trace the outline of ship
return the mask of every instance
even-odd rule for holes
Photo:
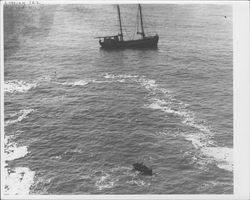
[[[140,31],[137,31],[137,34],[141,35],[141,38],[137,39],[128,40],[124,40],[123,36],[123,29],[121,19],[121,14],[119,5],[117,5],[117,9],[119,22],[119,27],[120,29],[118,35],[99,37],[95,37],[99,39],[99,43],[103,49],[119,49],[136,48],[150,49],[157,48],[158,40],[159,40],[159,36],[158,34],[152,35],[146,35],[144,29],[142,13],[142,8],[140,4],[138,4],[139,17],[140,21]]]

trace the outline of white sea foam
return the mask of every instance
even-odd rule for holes
[[[148,105],[148,108],[161,110],[162,111],[167,113],[176,115],[181,117],[185,117],[189,114],[187,112],[183,110],[179,110],[171,108],[171,102],[169,102],[155,98],[154,98],[150,100],[154,103],[150,103],[152,104]]]
[[[190,112],[187,116],[186,114],[185,117],[183,121],[181,121],[185,124],[195,128],[203,132],[208,134],[212,134],[208,127],[207,127],[204,125],[200,123],[197,123],[195,119],[194,114]]]
[[[111,179],[109,174],[104,174],[106,175],[101,176],[97,182],[95,184],[96,188],[97,186],[99,190],[102,190],[108,188],[112,188],[114,185],[114,180]]]
[[[104,78],[109,79],[114,79],[115,77],[115,75],[106,73],[104,76]]]
[[[28,115],[32,112],[34,112],[34,109],[22,109],[24,110],[20,110],[20,111],[13,114],[12,113],[12,117],[18,116],[16,117],[18,118],[14,119],[8,120],[5,122],[5,126],[7,126],[21,121],[26,118],[27,118]]]
[[[4,174],[4,193],[7,195],[22,195],[29,194],[30,188],[30,187],[33,183],[35,172],[32,171],[25,167],[18,167],[13,169],[8,167],[6,161],[9,161],[24,157],[28,152],[28,148],[25,146],[18,146],[17,143],[13,142],[13,140],[14,136],[5,136],[4,139],[4,159],[5,163]]]
[[[9,148],[6,152],[5,157],[6,162],[8,160],[12,160],[20,158],[25,156],[28,152],[28,150],[26,146],[16,147],[18,146],[14,145],[10,147]]]
[[[37,87],[37,82],[34,82],[36,81],[30,83],[20,80],[12,80],[8,81],[5,81],[4,84],[4,92],[9,93],[21,92],[20,93],[26,92],[31,89]]]
[[[143,186],[150,186],[150,183],[146,183],[145,181],[141,180],[135,180],[133,179],[129,181],[126,181],[126,183],[134,185]]]
[[[200,155],[197,159],[196,157],[197,162],[201,165],[206,165],[209,163],[213,163],[213,162],[220,168],[224,169],[228,171],[233,171],[233,150],[232,148],[224,147],[220,147],[216,145],[214,141],[210,139],[210,135],[209,135],[202,133],[194,133],[196,134],[192,134],[184,135],[185,139],[191,142],[194,147],[199,150],[200,154]]]
[[[182,119],[182,123],[194,128],[199,132],[183,135],[187,141],[191,141],[192,145],[201,153],[201,156],[195,157],[195,161],[202,165],[206,165],[211,162],[215,163],[218,167],[229,171],[233,171],[233,166],[232,149],[224,147],[218,147],[215,143],[211,138],[214,134],[204,123],[203,121],[198,121],[194,113],[186,109],[186,104],[183,103],[175,99],[170,96],[165,96],[169,98],[165,99],[153,98],[150,99],[151,103],[146,107],[153,109],[160,110],[166,113],[181,117]],[[163,93],[168,93],[168,91],[163,88],[158,87],[158,86],[154,80],[144,79],[146,78],[141,78],[137,80],[142,86],[151,91],[159,91]]]
[[[165,95],[165,97],[171,97],[170,90],[168,90],[164,88],[159,87],[158,83],[157,85],[156,82],[156,81],[152,79],[147,79],[143,77],[141,77],[135,80],[135,81],[141,84],[141,86],[142,86],[146,89],[152,92],[159,92]]]
[[[152,109],[157,109],[167,113],[175,115],[183,118],[182,123],[197,129],[201,131],[206,133],[211,134],[211,132],[208,127],[207,127],[201,123],[196,122],[195,114],[192,112],[187,110],[186,107],[187,105],[178,100],[173,98],[170,93],[170,91],[164,88],[160,88],[156,83],[155,80],[145,79],[146,78],[141,78],[137,80],[142,86],[151,91],[159,91],[164,94],[165,94],[165,101],[164,99],[152,98],[151,101],[152,102],[148,107]]]
[[[31,185],[34,183],[35,172],[25,167],[18,167],[14,169],[11,169],[11,170],[5,167],[4,170],[4,191],[5,195],[25,195],[29,194]]]
[[[205,146],[206,144],[204,143],[204,139],[199,135],[195,135],[189,134],[191,135],[186,135],[185,138],[186,140],[191,141],[192,145],[197,149],[199,149]]]
[[[233,171],[233,150],[232,148],[222,147],[204,147],[206,148],[202,148],[201,151],[204,155],[211,157],[216,160],[217,164],[218,167],[229,171]]]
[[[105,73],[104,78],[109,79],[113,79],[113,81],[118,82],[125,82],[127,80],[133,81],[138,83],[142,86],[148,90],[153,91],[157,91],[155,90],[162,92],[160,93],[166,94],[170,93],[170,91],[164,88],[160,88],[156,83],[156,81],[152,79],[148,79],[143,76],[134,75],[128,74],[119,74],[117,75]]]
[[[147,79],[143,78],[139,78],[138,81],[140,84],[148,90],[153,90],[157,89],[157,85],[155,81],[156,80]]]
[[[137,78],[139,76],[137,75],[125,74],[126,75],[121,75],[120,78]]]
[[[5,136],[4,139],[4,148],[5,146],[4,153],[4,160],[7,161],[8,161],[20,158],[25,156],[28,152],[28,150],[26,146],[18,146],[17,143],[13,142],[13,136]]]
[[[78,86],[84,86],[88,84],[89,82],[90,81],[82,80],[77,80],[79,81],[70,82],[58,83],[62,85],[73,86],[71,87]]]
[[[207,165],[208,163],[215,162],[219,168],[227,170],[232,171],[233,169],[232,149],[224,147],[218,147],[215,143],[211,138],[214,134],[204,122],[197,120],[195,113],[192,112],[186,109],[188,105],[178,100],[173,98],[170,91],[164,88],[159,87],[155,80],[145,78],[144,76],[132,75],[122,74],[124,75],[105,74],[103,78],[110,79],[114,79],[118,82],[128,79],[138,83],[143,87],[154,94],[158,96],[159,94],[163,96],[161,99],[157,97],[150,99],[151,103],[147,107],[152,109],[159,110],[163,112],[177,116],[182,118],[182,123],[191,127],[197,130],[197,132],[183,135],[186,140],[190,141],[195,148],[200,152],[200,156],[197,155],[194,160],[198,163],[203,165]],[[135,181],[129,182],[135,184]],[[160,136],[165,134],[159,133]]]
[[[106,73],[104,76],[104,78],[109,79],[114,79],[118,78],[123,79],[133,78],[137,78],[138,76],[138,75],[124,74],[117,75],[111,74]]]
[[[49,186],[53,178],[51,177],[52,178],[47,178],[43,177],[40,175],[36,174],[33,179],[33,183],[31,185],[29,193],[31,195],[44,195],[49,194],[48,191]]]

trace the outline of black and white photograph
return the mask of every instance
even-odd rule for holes
[[[5,198],[12,196],[75,195],[166,195],[234,195],[235,186],[234,141],[239,134],[235,132],[235,115],[234,88],[235,84],[234,73],[236,69],[234,62],[234,4],[230,2],[152,2],[89,2],[77,3],[30,1],[3,1],[2,6],[3,48],[2,67],[2,130],[2,192]]]

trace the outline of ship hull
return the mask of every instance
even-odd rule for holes
[[[135,40],[119,41],[111,40],[100,42],[101,47],[105,49],[128,49],[126,48],[135,49],[144,49],[157,48],[158,40],[159,40],[159,36],[158,35],[154,35],[156,36],[146,37],[142,39]]]

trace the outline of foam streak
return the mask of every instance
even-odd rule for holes
[[[4,92],[7,93],[15,93],[17,92],[22,93],[26,92],[31,89],[37,87],[37,82],[28,83],[24,81],[20,80],[9,80],[11,81],[6,81],[4,84]]]

